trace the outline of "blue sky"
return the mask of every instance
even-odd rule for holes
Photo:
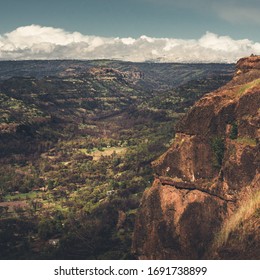
[[[4,1],[0,0],[1,5],[0,12],[0,44],[0,52],[2,47],[2,55],[0,54],[0,58],[4,59],[3,54],[6,49],[7,44],[13,44],[8,35],[19,28],[33,25],[41,27],[49,27],[55,30],[58,28],[71,34],[78,32],[86,36],[132,38],[138,39],[143,35],[154,38],[161,38],[190,39],[199,40],[209,32],[221,36],[227,36],[233,40],[247,39],[254,43],[260,42],[260,0],[208,0],[46,0],[42,1],[28,0],[8,0]],[[253,51],[258,50],[258,46],[254,45]],[[24,32],[30,32],[28,28],[21,30]],[[251,51],[251,46],[243,47]],[[32,33],[34,37],[38,34]],[[18,48],[17,43],[14,47]]]
[[[143,35],[158,37],[198,38],[207,31],[211,31],[220,35],[228,35],[235,39],[247,38],[256,41],[260,41],[260,0],[188,0],[46,0],[42,1],[28,0],[7,0],[1,5],[0,14],[0,33],[2,34],[12,30],[20,26],[35,24],[62,28],[68,31],[78,31],[84,34],[104,36],[128,36],[137,37]]]

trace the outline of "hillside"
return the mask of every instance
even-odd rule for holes
[[[135,257],[130,253],[135,216],[144,190],[149,187],[153,178],[150,163],[167,150],[174,132],[174,125],[201,96],[223,85],[230,80],[234,69],[233,65],[204,64],[199,65],[179,64],[138,64],[114,61],[26,61],[22,62],[0,62],[0,215],[0,259],[129,259]]]
[[[93,73],[92,69],[112,69],[121,72],[129,81],[133,81],[136,86],[152,90],[167,90],[186,83],[191,80],[212,79],[213,81],[216,76],[220,79],[228,78],[234,71],[234,64],[218,64],[214,63],[204,64],[192,64],[170,63],[139,63],[108,60],[93,60],[89,61],[67,60],[58,60],[44,61],[46,60],[32,61],[0,61],[0,80],[6,80],[15,77],[34,77],[38,79],[46,77],[56,77],[60,78],[69,77],[76,77],[83,76],[87,73],[91,72]]]
[[[171,147],[153,163],[155,177],[152,188],[147,189],[143,196],[137,216],[133,241],[133,253],[141,259],[203,259],[207,258],[232,259],[259,259],[259,190],[260,186],[259,167],[259,135],[260,113],[259,109],[260,99],[260,56],[252,56],[238,61],[234,78],[226,85],[200,99],[189,111],[176,127],[176,133]]]

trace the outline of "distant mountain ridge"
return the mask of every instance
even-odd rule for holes
[[[0,61],[0,81],[15,77],[28,77],[43,78],[48,76],[63,77],[70,77],[83,75],[87,72],[91,71],[91,68],[111,68],[121,72],[142,73],[143,77],[142,76],[141,86],[145,86],[150,89],[163,90],[178,86],[189,80],[200,79],[209,77],[213,75],[231,75],[234,70],[234,64],[212,63],[207,64],[201,63],[188,64],[176,63],[139,63],[110,60],[90,60],[86,61],[74,60],[31,60],[26,61]]]

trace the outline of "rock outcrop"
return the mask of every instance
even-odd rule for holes
[[[194,259],[211,258],[209,251],[218,233],[226,222],[236,211],[249,192],[254,194],[260,187],[259,163],[260,159],[259,151],[260,129],[260,56],[252,56],[238,61],[235,75],[232,81],[225,86],[216,91],[206,95],[194,105],[177,127],[177,132],[173,143],[169,150],[152,164],[156,174],[152,188],[145,191],[136,220],[133,242],[133,252],[139,259]]]

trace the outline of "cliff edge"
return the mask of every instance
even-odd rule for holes
[[[177,132],[172,147],[152,164],[156,175],[152,187],[144,193],[136,220],[132,249],[133,253],[140,259],[170,259],[239,258],[243,259],[260,258],[259,236],[260,222],[260,201],[259,197],[260,183],[259,167],[260,157],[259,153],[260,127],[260,56],[253,56],[246,58],[242,58],[237,63],[234,78],[228,84],[216,91],[206,95],[195,104],[177,127]],[[242,238],[239,232],[244,225],[247,229]],[[246,254],[244,250],[251,250],[251,254]],[[244,244],[238,242],[244,238]]]

